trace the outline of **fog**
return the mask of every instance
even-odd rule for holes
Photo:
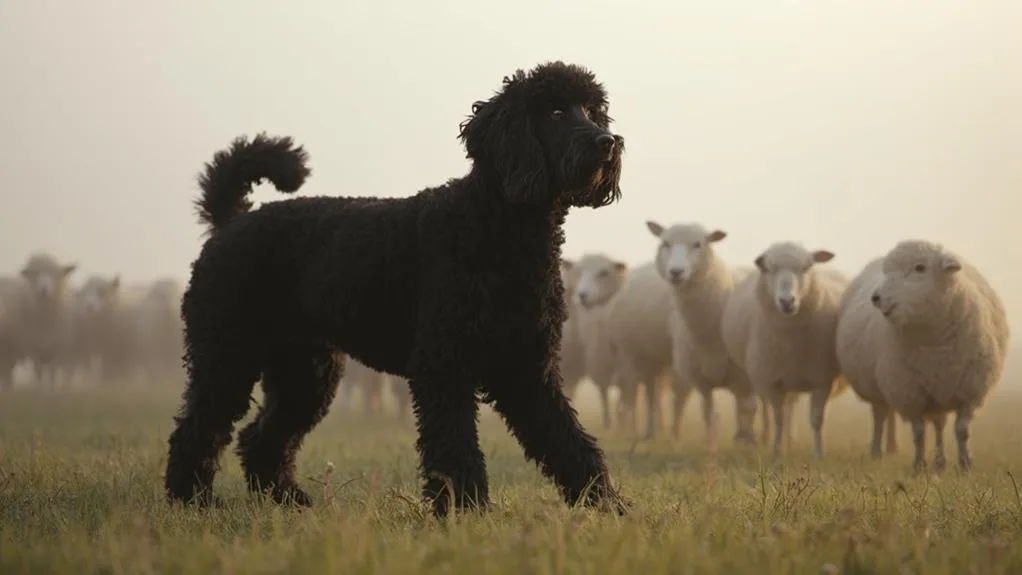
[[[405,196],[465,172],[468,165],[455,134],[473,101],[490,96],[510,72],[556,58],[588,65],[608,88],[615,129],[627,138],[622,201],[608,208],[575,210],[568,218],[565,256],[600,250],[634,264],[650,259],[656,246],[643,222],[696,220],[730,234],[718,247],[729,261],[747,265],[771,240],[792,239],[837,253],[833,264],[851,273],[902,238],[917,237],[939,241],[978,265],[1006,300],[1013,326],[1019,323],[1022,202],[1022,5],[1014,0],[889,2],[609,0],[497,3],[462,0],[423,2],[246,1],[5,0],[0,8],[0,195],[0,270],[13,271],[36,249],[80,264],[78,275],[120,273],[139,282],[170,274],[184,280],[203,239],[191,203],[196,194],[195,176],[205,160],[239,134],[290,134],[310,152],[314,173],[303,194]],[[260,190],[256,200],[276,199],[272,191]]]

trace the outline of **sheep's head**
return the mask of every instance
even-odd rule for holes
[[[625,280],[628,269],[627,264],[612,259],[601,254],[587,254],[578,260],[573,267],[577,272],[578,282],[574,298],[576,303],[587,309],[603,305],[608,301],[619,291]]]
[[[721,230],[708,231],[703,226],[694,223],[684,224],[676,224],[666,229],[655,221],[647,221],[646,224],[651,234],[661,240],[655,256],[655,265],[658,272],[666,281],[675,286],[680,285],[692,278],[700,276],[709,266],[715,256],[712,245],[726,237],[727,233]]]
[[[28,283],[33,294],[42,301],[53,301],[57,299],[64,293],[70,274],[77,268],[76,264],[61,265],[52,255],[42,253],[32,254],[21,271],[21,275]]]
[[[794,316],[798,314],[803,299],[810,290],[815,279],[813,265],[827,262],[834,258],[834,253],[825,250],[809,251],[800,244],[792,242],[779,242],[773,244],[753,261],[760,272],[758,283],[758,292],[765,304],[772,305],[785,316]]]
[[[950,298],[963,265],[959,258],[943,249],[942,245],[920,240],[909,240],[898,243],[883,259],[883,280],[870,296],[872,304],[894,325],[907,326],[924,324],[942,316],[948,308]]]
[[[94,315],[110,309],[114,306],[119,295],[120,287],[120,279],[118,275],[110,279],[96,276],[91,276],[79,289],[74,296],[80,310],[87,315]]]
[[[560,261],[560,275],[564,288],[564,295],[566,300],[570,302],[574,297],[575,292],[576,294],[579,279],[578,274],[578,268],[573,260],[562,258]]]

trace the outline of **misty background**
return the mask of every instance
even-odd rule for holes
[[[600,210],[577,209],[568,216],[565,257],[600,250],[634,265],[652,259],[656,244],[643,223],[651,217],[663,224],[694,220],[729,233],[718,249],[731,264],[748,265],[773,240],[790,239],[837,254],[833,264],[850,274],[903,238],[936,240],[975,263],[1002,294],[1014,327],[1022,314],[1022,4],[1014,0],[886,2],[623,0],[369,2],[197,0],[5,0],[0,6],[0,214],[0,272],[14,273],[32,251],[44,250],[80,266],[74,277],[119,273],[130,282],[170,276],[185,280],[203,239],[191,203],[197,193],[195,175],[212,155],[240,134],[289,134],[309,151],[314,172],[302,194],[404,196],[464,174],[469,165],[455,136],[473,101],[491,96],[505,74],[556,58],[589,66],[609,90],[614,129],[627,138],[621,203]],[[257,202],[283,197],[261,188]]]

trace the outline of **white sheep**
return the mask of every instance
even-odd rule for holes
[[[672,428],[675,437],[680,433],[681,414],[691,390],[691,384],[676,375],[672,363],[672,348],[668,325],[668,318],[672,309],[671,290],[660,277],[651,261],[626,272],[627,266],[620,262],[612,262],[612,268],[595,266],[584,270],[580,278],[576,299],[587,308],[606,307],[604,323],[609,347],[613,353],[623,404],[629,408],[628,402],[640,383],[646,386],[647,412],[647,438],[652,438],[659,423],[661,393],[668,385],[674,389],[674,420]],[[635,425],[632,419],[628,426]]]
[[[144,287],[144,292],[138,301],[133,315],[139,340],[138,348],[140,364],[149,380],[162,381],[178,380],[184,376],[182,357],[184,351],[183,324],[180,313],[180,309],[183,292],[182,284],[174,278],[161,278]]]
[[[146,288],[141,286],[123,286],[119,276],[107,277],[93,274],[72,295],[70,304],[74,337],[74,365],[87,371],[91,378],[104,384],[122,384],[133,382],[142,367],[144,334],[140,330],[138,307],[146,292]]]
[[[895,245],[880,261],[871,262],[861,273],[863,285],[846,307],[842,321],[852,335],[838,351],[853,377],[860,378],[860,386],[877,386],[884,400],[911,425],[915,452],[913,467],[917,473],[925,469],[925,425],[928,419],[937,431],[934,467],[939,471],[946,467],[943,433],[948,413],[954,412],[959,468],[967,471],[973,464],[968,444],[971,421],[1003,374],[1010,335],[1005,309],[999,296],[975,267],[938,244],[921,240],[905,240]]]
[[[702,412],[706,428],[708,447],[711,452],[716,450],[717,422],[713,402],[713,390],[727,388],[735,396],[738,431],[735,435],[735,441],[750,444],[755,442],[752,427],[757,407],[756,395],[743,369],[729,356],[721,335],[721,320],[725,305],[736,284],[749,274],[748,270],[733,270],[716,254],[713,245],[728,236],[723,230],[709,231],[701,225],[693,223],[673,225],[667,228],[654,221],[647,221],[648,230],[660,241],[656,251],[655,269],[671,288],[673,308],[669,318],[669,330],[673,346],[673,367],[681,379],[691,382],[702,398]]]
[[[562,258],[560,267],[561,277],[564,288],[564,302],[566,309],[567,317],[562,326],[559,368],[563,379],[566,396],[573,397],[581,380],[586,376],[585,363],[585,350],[579,330],[579,310],[574,301],[574,297],[578,283],[578,272],[572,260]]]
[[[755,259],[756,270],[739,284],[727,302],[722,320],[723,338],[729,354],[745,371],[757,392],[769,398],[775,420],[774,455],[779,456],[785,426],[790,424],[784,414],[787,396],[794,393],[810,393],[810,421],[814,437],[814,454],[819,459],[823,458],[822,429],[827,401],[844,391],[848,384],[841,378],[834,343],[841,296],[849,281],[836,270],[821,269],[816,265],[830,261],[835,255],[823,250],[809,252],[800,244],[792,242],[776,242]]]
[[[562,265],[568,268],[575,284],[569,312],[575,319],[575,326],[583,354],[584,372],[598,390],[604,429],[610,429],[612,425],[609,391],[611,387],[618,387],[621,394],[618,407],[629,403],[618,373],[619,366],[612,347],[607,322],[609,308],[606,304],[618,293],[628,273],[628,267],[625,263],[611,259],[604,254],[584,254],[578,261],[562,260]],[[628,390],[634,400],[634,386]]]
[[[27,356],[32,361],[37,379],[41,384],[53,386],[57,385],[59,372],[66,369],[65,360],[71,336],[68,318],[68,288],[70,275],[77,269],[77,264],[61,264],[52,254],[38,252],[31,255],[21,271],[21,275],[28,285],[27,297],[22,311],[19,335]]]
[[[30,310],[31,295],[27,281],[23,277],[0,276],[0,391],[8,390],[14,386],[14,371],[19,362],[27,356],[27,343],[22,330],[22,325],[26,321],[24,317]]]
[[[887,452],[891,454],[897,451],[896,429],[897,419],[880,390],[876,377],[874,361],[864,361],[871,353],[872,342],[862,335],[868,331],[868,315],[879,314],[869,299],[883,279],[882,267],[883,257],[872,261],[851,281],[842,297],[835,341],[840,370],[855,394],[862,400],[870,404],[873,418],[873,431],[871,445],[871,455],[875,458],[881,457],[881,446],[886,424]]]

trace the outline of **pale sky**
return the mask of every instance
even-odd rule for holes
[[[651,258],[656,245],[643,222],[697,221],[730,234],[718,247],[731,263],[746,265],[773,240],[790,239],[837,253],[833,264],[850,273],[906,237],[941,241],[979,266],[1004,297],[1015,326],[1022,312],[1022,3],[1015,0],[772,0],[558,0],[491,3],[476,0],[394,1],[259,0],[4,0],[0,8],[0,188],[4,205],[0,235],[0,269],[15,271],[31,250],[43,249],[80,264],[79,281],[90,273],[122,273],[129,281],[173,274],[184,281],[202,240],[191,202],[197,193],[194,179],[202,164],[237,135],[265,131],[293,136],[310,151],[314,173],[304,189],[305,194],[405,196],[465,173],[468,163],[456,138],[458,123],[512,71],[556,58],[589,66],[608,87],[615,129],[627,138],[622,202],[606,208],[576,210],[568,218],[566,257],[599,250],[636,265]],[[281,197],[260,189],[259,201]]]

